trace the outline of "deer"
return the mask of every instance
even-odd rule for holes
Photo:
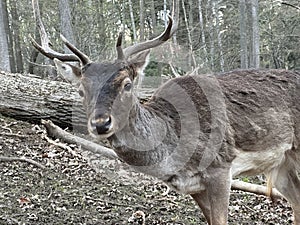
[[[177,192],[189,195],[195,200],[210,225],[227,225],[230,190],[232,178],[242,175],[264,174],[267,179],[267,184],[269,195],[273,186],[287,199],[293,210],[294,224],[300,225],[300,182],[298,174],[300,170],[300,73],[295,71],[268,69],[253,69],[235,70],[218,74],[201,74],[195,73],[171,79],[158,88],[148,100],[142,103],[136,96],[134,88],[134,80],[142,74],[149,61],[150,49],[157,47],[169,40],[178,27],[170,16],[168,26],[158,37],[123,48],[122,43],[123,36],[120,32],[116,42],[117,59],[105,62],[94,62],[62,36],[62,41],[74,54],[63,54],[41,47],[36,42],[32,43],[40,52],[54,61],[59,71],[68,74],[67,79],[78,87],[78,92],[82,99],[88,120],[87,125],[89,133],[96,141],[107,139],[119,159],[128,164],[137,171],[160,179]],[[78,61],[81,66],[70,66],[69,61]]]

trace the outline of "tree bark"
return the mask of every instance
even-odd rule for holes
[[[140,0],[140,42],[144,41],[145,38],[144,31],[145,18],[144,11],[145,10],[144,7],[144,0]]]
[[[12,12],[11,12],[13,24],[12,28],[13,30],[13,40],[15,48],[14,51],[15,55],[16,67],[16,72],[21,73],[23,73],[24,72],[23,61],[21,45],[20,37],[20,33],[19,18],[17,4],[16,0],[11,2],[12,6],[11,8]]]
[[[10,64],[8,48],[8,43],[6,31],[4,23],[3,7],[2,9],[3,4],[1,2],[0,7],[0,56],[1,54],[0,61],[0,70],[10,71]]]
[[[135,21],[133,12],[133,8],[132,1],[130,0],[128,1],[129,7],[129,9],[131,21],[133,36],[133,42],[136,43],[137,39],[136,29],[135,25]]]
[[[192,67],[192,71],[196,66],[196,62],[193,50],[192,38],[190,29],[187,16],[185,7],[185,3],[184,0],[182,0],[182,8],[184,16],[184,19],[186,27],[188,39],[189,52],[189,56],[188,65],[190,67]]]
[[[153,34],[153,30],[155,30],[157,22],[156,21],[156,13],[155,4],[154,0],[151,0],[151,15],[152,25],[151,34]]]
[[[86,117],[79,97],[74,87],[67,83],[54,81],[48,81],[18,74],[13,74],[0,72],[0,114],[18,119],[25,120],[32,122],[40,123],[41,119],[50,119],[64,128],[68,127],[74,130],[80,131],[84,133],[86,132]]]
[[[208,64],[208,60],[207,47],[205,36],[204,28],[203,15],[202,10],[203,12],[202,0],[199,0],[198,2],[198,6],[199,12],[198,10],[199,16],[199,22],[201,38],[201,43],[203,47],[204,56],[205,60],[205,63]]]
[[[69,2],[68,0],[62,0],[58,1],[58,2],[60,18],[60,26],[61,32],[70,42],[76,46],[76,44],[73,29],[71,23],[71,12]],[[71,52],[66,46],[65,48],[65,52],[67,53],[71,53]]]
[[[8,11],[7,0],[3,0],[2,2],[3,14],[3,19],[6,32],[7,35],[9,56],[11,72],[16,72],[15,60],[14,55],[13,39],[12,30],[9,21],[9,15]]]
[[[260,67],[260,48],[259,50],[260,44],[259,28],[258,17],[258,10],[259,6],[258,4],[258,0],[255,0],[251,1],[251,6],[252,24],[252,42],[252,47],[253,51],[252,55],[253,59],[253,66],[256,70],[257,69]]]
[[[240,8],[240,30],[240,46],[241,50],[240,52],[241,68],[243,69],[247,69],[248,67],[248,57],[247,38],[247,24],[246,20],[247,20],[246,8],[246,4],[245,0],[240,0],[239,6]]]

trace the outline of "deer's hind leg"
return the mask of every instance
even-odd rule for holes
[[[269,178],[271,182],[284,197],[288,200],[291,205],[293,209],[294,217],[294,224],[296,225],[300,225],[300,181],[297,173],[297,169],[299,172],[299,161],[298,163],[294,160],[298,160],[295,157],[295,152],[291,151],[286,152],[286,157],[284,161],[279,167],[275,169],[269,174]]]

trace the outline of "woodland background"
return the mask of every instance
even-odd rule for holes
[[[241,0],[237,1],[229,0],[179,0],[179,27],[175,37],[157,54],[152,54],[151,62],[146,72],[147,76],[173,75],[169,67],[174,67],[179,74],[183,74],[197,67],[203,72],[212,72],[227,71],[238,68],[282,68],[292,70],[300,70],[300,2],[296,0]],[[173,4],[171,0],[104,0],[40,0],[39,2],[42,19],[50,39],[53,48],[61,52],[65,51],[59,36],[60,32],[95,61],[113,59],[115,55],[115,44],[118,33],[123,30],[126,34],[125,45],[130,45],[153,37],[161,33],[167,24],[166,16],[171,9]],[[0,13],[0,70],[22,73],[29,73],[44,77],[55,78],[56,74],[49,60],[39,55],[31,45],[30,36],[39,41],[39,35],[33,13],[31,0],[1,0]]]
[[[0,0],[0,205],[0,224],[147,224],[151,225],[206,224],[205,219],[189,196],[179,195],[167,188],[163,183],[145,175],[133,173],[128,167],[117,160],[108,160],[85,149],[78,145],[62,143],[59,139],[52,140],[40,123],[41,119],[50,119],[58,125],[65,127],[77,126],[81,132],[86,124],[83,111],[75,107],[79,101],[75,88],[65,82],[49,81],[59,79],[51,61],[37,52],[31,44],[31,37],[40,42],[31,0]],[[146,75],[151,79],[155,77],[181,75],[198,68],[200,73],[227,71],[240,68],[282,68],[292,70],[300,70],[300,0],[238,0],[179,0],[179,26],[176,35],[164,45],[152,50],[151,61],[146,70]],[[167,24],[166,16],[174,4],[171,0],[50,0],[38,0],[41,16],[53,49],[62,52],[66,51],[59,37],[60,32],[95,61],[114,59],[116,55],[115,44],[119,31],[125,31],[125,46],[155,37],[163,31]],[[274,202],[265,197],[234,190],[231,195],[229,213],[229,224],[292,224],[292,215],[291,208],[285,200],[280,199]],[[265,185],[264,177],[258,176],[253,179],[247,177],[242,180]],[[30,164],[25,159],[32,159],[42,165]]]

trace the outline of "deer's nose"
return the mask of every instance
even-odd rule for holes
[[[98,133],[99,135],[106,134],[111,131],[112,127],[112,121],[111,116],[107,115],[100,115],[102,116],[98,116],[90,121],[92,129]]]

